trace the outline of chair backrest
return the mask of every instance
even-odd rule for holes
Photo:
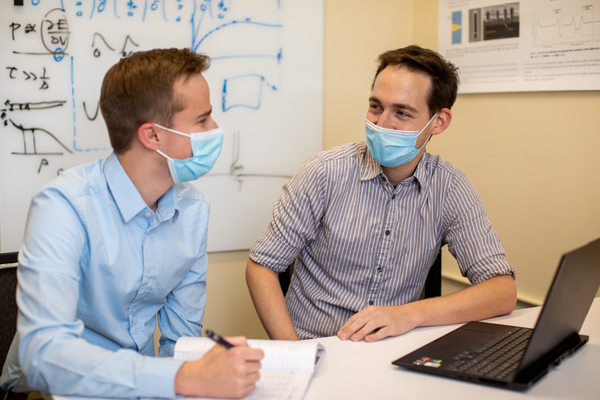
[[[18,254],[16,251],[12,253],[0,253],[0,370],[4,364],[6,357],[16,331],[17,310],[16,297],[15,297],[17,282],[16,272],[18,262],[17,258]]]
[[[438,252],[437,256],[428,273],[421,297],[422,298],[429,298],[434,297],[441,296],[442,290],[442,268],[441,270],[442,255],[441,248]]]
[[[279,280],[284,297],[285,296],[289,288],[294,271],[295,261],[287,268],[287,270],[281,273],[279,273]]]
[[[442,290],[442,281],[441,277],[442,273],[441,265],[442,257],[441,249],[440,249],[434,262],[430,268],[426,280],[420,299],[441,296]],[[287,270],[279,274],[279,280],[284,297],[285,296],[290,285],[294,269],[294,264],[293,262]]]

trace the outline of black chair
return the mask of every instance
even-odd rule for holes
[[[441,249],[438,252],[437,256],[428,273],[421,296],[421,298],[428,298],[441,296],[442,292],[442,254]]]
[[[288,268],[286,271],[279,273],[279,280],[282,291],[284,296],[285,296],[291,283],[291,281],[294,272],[295,260]]]
[[[17,278],[16,273],[18,262],[16,251],[11,253],[0,253],[0,310],[1,314],[0,331],[0,370],[4,364],[6,357],[16,331],[17,307],[15,294],[17,285]]]
[[[442,257],[441,249],[440,249],[434,262],[430,268],[426,280],[420,299],[441,296],[442,290],[442,281],[441,277],[442,273],[441,265]],[[294,266],[295,263],[292,263],[287,270],[279,274],[279,280],[284,297],[285,297],[293,276]]]

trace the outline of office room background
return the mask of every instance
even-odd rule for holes
[[[600,91],[548,91],[544,92],[520,92],[460,94],[453,109],[453,120],[448,130],[433,139],[428,146],[428,152],[437,153],[464,171],[479,192],[487,209],[489,218],[500,237],[509,261],[517,270],[518,299],[525,305],[540,305],[543,301],[561,254],[600,236],[600,129],[597,122],[600,99]],[[297,114],[291,124],[300,125],[322,117],[322,149],[329,149],[347,142],[364,140],[364,118],[377,55],[384,51],[414,43],[434,49],[438,49],[438,0],[323,0],[323,82],[322,115]],[[248,250],[209,252],[208,294],[204,325],[225,335],[245,335],[252,338],[266,338],[245,285],[244,274]],[[443,254],[444,292],[463,288],[467,281],[459,275],[455,261],[446,249]],[[293,172],[301,163],[294,161],[297,165],[289,166]]]
[[[432,140],[428,146],[428,152],[437,153],[464,171],[473,183],[484,201],[489,218],[499,235],[509,260],[516,268],[519,300],[529,305],[541,305],[562,253],[582,245],[600,236],[600,129],[596,118],[600,107],[600,91],[557,91],[468,94],[459,95],[453,110],[453,120],[448,130]],[[375,70],[375,59],[381,52],[414,43],[434,49],[438,49],[438,0],[324,0],[324,64],[323,149],[329,149],[347,142],[364,140],[363,118],[366,113],[371,81]],[[252,337],[266,337],[245,287],[244,274],[247,251],[209,254],[209,289],[205,325],[221,329],[227,334],[245,334]],[[443,256],[444,291],[455,290],[465,283],[452,256],[445,249]]]

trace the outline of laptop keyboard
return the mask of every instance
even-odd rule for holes
[[[517,369],[518,366],[533,330],[526,328],[515,328],[504,335],[487,344],[480,348],[474,350],[461,352],[452,358],[454,362],[446,368],[448,369],[467,373],[493,379],[504,379]]]

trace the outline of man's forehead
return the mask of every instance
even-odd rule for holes
[[[382,70],[378,75],[375,80],[375,85],[382,76],[391,77],[398,79],[412,79],[421,81],[429,86],[431,85],[432,80],[430,75],[423,71],[415,69],[405,65],[401,64],[396,64],[392,65],[389,65]]]
[[[425,100],[430,92],[432,81],[430,76],[422,71],[412,70],[402,65],[391,65],[382,70],[377,77],[373,86],[372,95],[377,93],[389,91],[410,94],[414,97],[421,97]]]

